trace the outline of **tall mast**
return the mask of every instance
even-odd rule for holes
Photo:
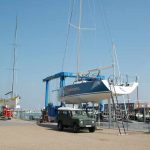
[[[113,55],[112,53],[113,57],[112,55],[113,59],[113,79],[115,83],[116,74],[116,70],[115,66],[116,68],[115,57],[115,46],[113,42],[112,45],[113,43],[112,47],[112,51]]]
[[[16,58],[16,47],[17,33],[18,24],[17,15],[16,18],[16,23],[14,37],[14,41],[13,46],[14,44],[13,55],[13,65],[12,72],[13,70],[12,84],[12,99],[14,96],[14,88],[15,76],[15,72]]]
[[[77,82],[79,78],[79,70],[80,56],[80,36],[81,32],[80,34],[81,27],[82,13],[82,6],[83,0],[80,0],[80,4],[79,8],[80,6],[79,11],[79,17],[78,28],[78,32],[77,45]]]
[[[115,43],[112,42],[112,49],[113,53],[112,51],[113,55],[113,70],[114,82],[119,82],[117,81],[116,80],[116,76],[119,80],[120,83],[121,81],[121,77],[119,65],[117,54],[116,49]]]

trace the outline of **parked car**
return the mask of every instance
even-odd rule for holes
[[[76,109],[68,107],[62,107],[58,108],[58,114],[57,118],[58,126],[58,130],[62,131],[65,128],[71,127],[72,128],[74,133],[76,133],[80,131],[80,129],[88,129],[90,133],[91,132],[95,132],[96,126],[96,122],[95,118],[90,117],[86,112],[80,109]]]

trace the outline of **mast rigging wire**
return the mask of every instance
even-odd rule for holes
[[[68,47],[68,44],[70,32],[71,24],[73,12],[75,0],[73,0],[72,3],[71,8],[71,12],[68,23],[68,27],[67,36],[65,49],[62,62],[62,72],[64,69],[64,64],[65,60]]]
[[[102,12],[103,17],[102,18],[105,31],[108,31],[106,32],[107,34],[107,40],[109,45],[109,40],[112,46],[113,53],[112,56],[113,60],[112,60],[114,68],[114,76],[116,72],[117,72],[118,72],[118,76],[120,80],[120,75],[121,73],[120,72],[119,63],[116,50],[116,47],[112,38],[112,34],[110,28],[110,23],[108,21],[107,16],[105,12],[103,1],[104,0],[100,0],[101,2],[101,6],[100,4],[101,7],[100,8]],[[115,66],[116,64],[117,70],[117,71],[116,71]]]

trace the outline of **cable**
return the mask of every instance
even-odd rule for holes
[[[68,47],[68,43],[69,39],[70,31],[71,24],[73,11],[74,7],[74,4],[75,0],[73,0],[71,7],[71,13],[69,18],[68,27],[67,36],[65,49],[63,58],[62,63],[62,72],[64,68],[64,64],[65,60]]]

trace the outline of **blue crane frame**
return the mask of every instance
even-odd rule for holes
[[[55,79],[60,78],[60,88],[65,86],[65,79],[66,77],[75,78],[77,77],[75,73],[67,72],[61,72],[56,74],[55,74],[51,76],[47,77],[44,79],[43,78],[43,82],[46,82],[45,97],[45,107],[46,109],[48,105],[49,95],[49,83],[50,81]]]

